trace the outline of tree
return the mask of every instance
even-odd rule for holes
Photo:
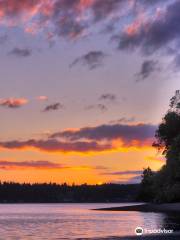
[[[155,134],[156,140],[152,145],[157,148],[164,155],[166,159],[166,164],[155,174],[151,173],[150,169],[146,169],[146,171],[144,171],[141,186],[142,184],[142,193],[144,194],[144,198],[148,200],[159,202],[171,202],[180,201],[180,90],[177,90],[173,96],[170,101],[170,108],[165,115]]]
[[[150,168],[149,167],[145,169],[144,170],[142,176],[141,188],[140,193],[140,199],[144,201],[151,201],[154,196],[154,182],[153,184],[154,178],[153,179],[154,175],[154,174]]]

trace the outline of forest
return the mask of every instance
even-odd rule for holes
[[[84,184],[80,185],[68,185],[65,183],[60,185],[55,183],[31,184],[24,183],[24,184],[9,182],[0,182],[0,202],[3,203],[68,203],[76,202],[74,203],[99,202],[125,202],[134,201],[137,199],[139,192],[139,184],[131,184],[127,185],[113,184],[91,185]]]

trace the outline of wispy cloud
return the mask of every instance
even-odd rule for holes
[[[43,112],[56,111],[63,108],[63,105],[60,103],[59,102],[52,104],[48,105],[44,108]]]
[[[123,123],[124,124],[136,122],[134,121],[136,120],[135,117],[125,118],[127,117],[122,117],[116,120],[112,120],[108,123],[113,124],[122,124]]]
[[[125,31],[119,35],[119,49],[135,49],[140,48],[144,54],[151,54],[158,50],[162,50],[162,49],[167,47],[170,43],[174,42],[178,43],[180,38],[179,24],[178,23],[180,19],[180,1],[176,0],[167,5],[165,5],[165,9],[159,12],[156,12],[156,15],[152,16],[147,16],[142,23],[136,29],[136,31],[130,32]],[[166,4],[170,1],[165,1]]]
[[[116,95],[111,93],[105,93],[107,94],[102,94],[99,98],[99,100],[104,100],[107,101],[105,100],[113,102],[114,101],[117,99]]]
[[[160,71],[159,62],[154,60],[147,60],[142,63],[140,72],[136,74],[137,79],[135,80],[138,81],[144,80],[151,76],[154,72],[156,72]]]
[[[36,99],[40,101],[47,101],[48,99],[48,97],[44,95],[39,95],[41,96],[37,96]]]
[[[54,162],[40,160],[36,161],[14,161],[0,160],[0,169],[7,170],[25,169],[29,169],[30,168],[43,170],[48,169],[63,169],[64,167],[63,165],[56,163],[52,163]]]
[[[107,106],[103,104],[98,103],[98,104],[89,105],[85,107],[85,110],[98,110],[103,113],[104,112],[108,110]]]
[[[51,1],[47,0],[38,0],[34,1],[30,0],[25,0],[21,1],[17,0],[1,0],[0,4],[1,14],[1,24],[7,25],[10,23],[14,26],[20,26],[25,28],[25,32],[32,33],[34,34],[43,28],[50,28],[52,35],[58,36],[70,39],[76,39],[84,35],[90,27],[90,24],[98,22],[107,18],[114,14],[115,12],[122,11],[123,5],[125,5],[125,1],[123,0],[102,1],[96,0],[76,0],[72,1],[58,0]]]
[[[27,170],[31,169],[42,170],[74,170],[72,171],[79,170],[85,171],[88,170],[105,170],[106,168],[102,166],[91,166],[81,165],[73,166],[69,166],[62,164],[56,163],[51,161],[43,160],[22,161],[14,161],[4,160],[0,160],[0,169],[5,170]]]
[[[9,98],[5,99],[0,99],[0,106],[10,108],[18,108],[28,103],[28,100],[24,98]]]
[[[22,58],[27,57],[28,57],[32,54],[32,50],[25,48],[21,48],[15,47],[17,48],[13,48],[9,53],[9,55],[13,55],[19,57],[24,57]]]
[[[78,64],[80,64],[84,66],[86,66],[91,70],[96,68],[100,66],[102,66],[104,58],[108,55],[101,51],[92,51],[88,52],[88,53],[81,56],[75,59],[70,65],[70,67],[72,67]]]
[[[108,172],[104,172],[100,174],[105,175],[119,175],[117,176],[124,175],[138,175],[142,174],[143,171],[141,170],[128,170],[126,171],[122,171]]]
[[[58,0],[51,1],[47,0],[38,0],[34,1],[30,0],[25,0],[21,1],[17,0],[0,0],[1,18],[0,25],[8,27],[13,26],[23,28],[24,32],[28,34],[45,33],[47,39],[58,39],[58,37],[70,40],[78,39],[90,35],[93,26],[100,22],[103,23],[102,26],[110,24],[112,29],[112,23],[114,19],[121,27],[112,38],[116,39],[119,50],[141,49],[144,54],[151,54],[157,51],[166,49],[171,44],[175,44],[177,51],[180,37],[179,31],[180,7],[179,0],[170,1],[168,0],[148,0],[136,1],[113,0],[109,1],[101,0],[76,0],[72,1]],[[102,65],[104,59],[107,55],[102,51],[90,51],[90,52],[79,57],[72,62],[71,66],[78,64],[86,65],[90,70]],[[22,48],[15,48],[10,52],[14,55],[25,57],[31,55],[31,50]],[[123,17],[127,17],[129,21],[120,21]],[[108,34],[113,34],[110,30]]]
[[[22,141],[16,140],[4,142],[0,142],[0,148],[4,148],[13,150],[22,150],[31,148],[47,152],[63,152],[61,153],[76,152],[82,153],[91,152],[99,152],[111,149],[111,145],[107,144],[101,144],[95,141],[89,141],[91,142],[83,141],[74,141],[76,142],[61,141],[54,139],[43,139],[39,140],[33,139],[29,139],[31,140]]]

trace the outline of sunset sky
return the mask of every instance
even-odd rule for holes
[[[108,182],[121,183],[134,183],[139,181],[143,168],[150,166],[153,170],[157,170],[163,165],[164,161],[161,155],[151,147],[157,127],[168,108],[169,100],[179,86],[180,49],[180,0],[167,0],[0,0],[0,116],[0,181],[74,183],[78,184],[85,183],[91,184]]]

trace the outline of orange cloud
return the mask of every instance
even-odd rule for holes
[[[46,170],[72,170],[76,171],[87,170],[106,170],[106,168],[101,166],[98,166],[94,167],[82,165],[78,166],[68,166],[61,164],[45,160],[29,161],[14,161],[4,160],[0,160],[0,169],[5,170],[18,170],[27,169]]]
[[[138,20],[139,21],[136,21],[132,23],[125,28],[125,32],[130,36],[134,35],[139,31],[141,24],[142,23]]]
[[[40,95],[42,96],[37,96],[36,99],[41,101],[45,101],[48,100],[48,97],[44,95]]]
[[[0,106],[11,108],[18,108],[28,103],[28,100],[24,98],[9,98],[5,99],[0,99]]]
[[[142,143],[138,141],[133,142],[128,144],[128,145],[121,140],[112,141],[105,143],[107,142],[85,141],[80,141],[70,142],[68,141],[64,142],[57,140],[40,140],[30,139],[32,140],[23,141],[19,141],[17,140],[5,142],[0,142],[0,149],[19,150],[24,151],[28,150],[32,151],[36,150],[49,153],[63,153],[68,154],[66,153],[90,154],[94,154],[106,152],[119,152],[140,151],[152,149],[151,143]]]
[[[17,140],[6,141],[6,142],[0,141],[0,147],[5,149],[16,150],[22,150],[26,149],[44,151],[52,153],[52,152],[69,153],[92,153],[118,151],[122,152],[134,150],[140,150],[148,148],[152,148],[153,137],[156,129],[156,126],[148,124],[126,125],[120,124],[113,125],[102,125],[94,127],[88,127],[77,129],[72,129],[66,130],[49,135],[48,138],[42,139],[28,139],[23,141]]]
[[[93,152],[100,152],[104,151],[109,150],[111,149],[111,145],[107,144],[98,144],[100,143],[94,141],[88,142],[83,141],[69,142],[64,142],[56,140],[48,140],[50,139],[41,140],[29,139],[31,140],[23,141],[19,141],[17,140],[5,142],[0,142],[0,147],[2,148],[14,150],[25,150],[29,149],[31,150],[35,149],[38,150],[52,153],[53,152],[69,153],[72,152],[84,153]]]

